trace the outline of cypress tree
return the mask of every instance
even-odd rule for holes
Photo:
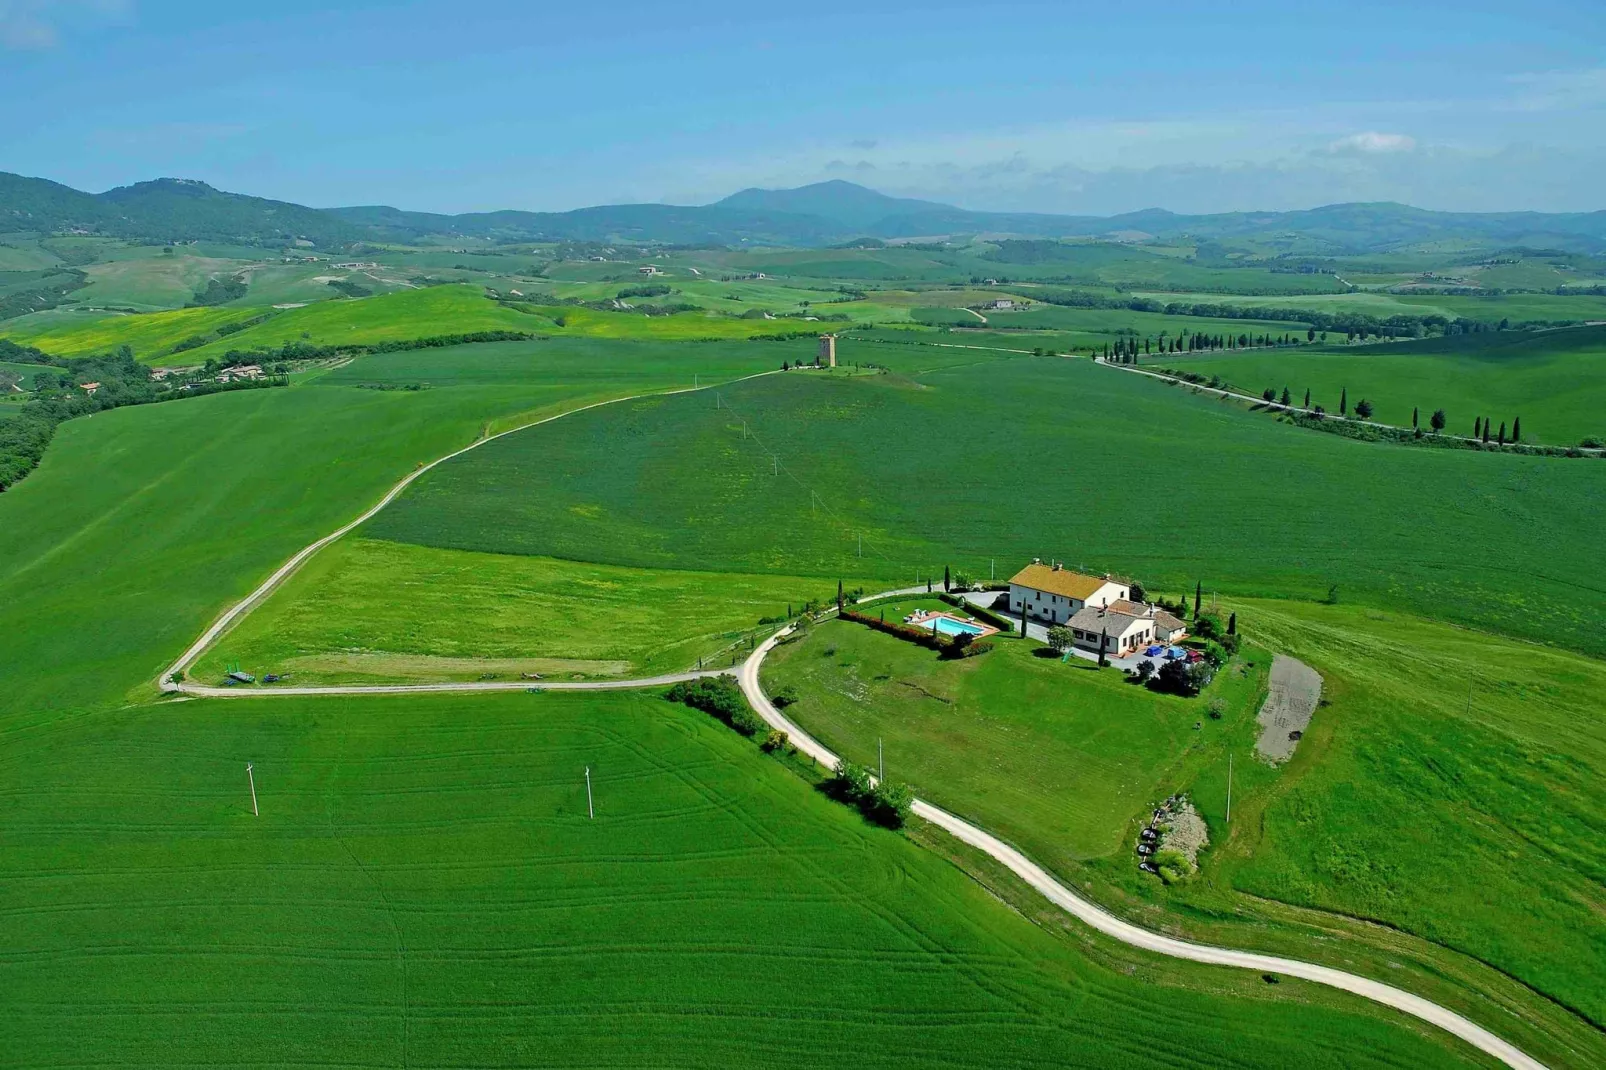
[[[944,574],[944,590],[946,594],[951,591],[951,576],[949,566],[945,565]]]
[[[1412,424],[1413,430],[1419,427],[1419,410],[1415,406],[1413,409]]]
[[[1098,667],[1102,669],[1107,666],[1107,657],[1106,653],[1107,649],[1108,641],[1107,629],[1101,629],[1101,636],[1098,661]]]
[[[1201,612],[1202,600],[1202,580],[1196,581],[1196,588],[1194,606],[1194,617],[1197,622]]]
[[[1347,415],[1347,387],[1341,390],[1340,415]]]
[[[840,612],[843,606],[844,596],[842,580],[839,579],[837,597],[837,606]]]
[[[1236,635],[1236,613],[1234,612],[1229,615],[1229,619],[1227,627],[1227,634],[1232,635]]]
[[[1483,443],[1488,443],[1490,436],[1490,427],[1489,422],[1485,419],[1483,422],[1481,430],[1481,438]]]
[[[1506,441],[1506,425],[1503,421],[1498,432],[1498,445],[1503,446]]]
[[[1513,419],[1512,432],[1512,441],[1515,443],[1521,443],[1520,424],[1520,417]]]
[[[1284,407],[1288,407],[1291,403],[1291,394],[1289,388],[1285,385],[1282,391],[1281,398],[1281,403]]]
[[[1482,422],[1481,417],[1475,417],[1474,433],[1473,437],[1476,438],[1480,437],[1482,426]]]
[[[1309,409],[1311,405],[1311,393],[1309,388],[1305,391],[1303,408]]]

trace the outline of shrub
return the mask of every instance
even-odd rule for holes
[[[1181,660],[1164,662],[1148,685],[1151,689],[1184,697],[1192,697],[1199,694],[1213,679],[1214,667],[1207,661],[1190,664]]]
[[[682,703],[708,713],[743,735],[751,737],[766,725],[748,706],[735,679],[728,674],[715,677],[704,677],[675,684],[665,694],[666,699]]]
[[[1057,625],[1048,629],[1047,634],[1048,645],[1057,652],[1062,653],[1070,649],[1074,641],[1074,633],[1071,628],[1061,625]]]
[[[887,782],[876,784],[868,768],[843,760],[838,765],[832,776],[822,783],[822,790],[832,798],[857,808],[868,819],[889,828],[900,828],[906,821],[913,803],[913,791],[907,784]]]
[[[788,685],[780,688],[769,696],[771,703],[778,709],[783,709],[798,702],[799,696],[795,687]]]
[[[1145,659],[1133,670],[1133,674],[1138,683],[1145,684],[1155,675],[1155,665],[1153,661]]]
[[[944,653],[945,657],[956,659],[974,657],[988,652],[994,648],[994,644],[990,641],[984,640],[969,641],[961,647],[951,649]]]
[[[760,745],[762,750],[768,753],[785,752],[790,749],[789,736],[785,731],[777,730],[770,730]]]
[[[1226,709],[1226,703],[1224,699],[1217,697],[1211,700],[1208,704],[1207,709],[1208,716],[1214,720],[1222,720]]]
[[[1152,859],[1163,881],[1169,885],[1185,881],[1192,876],[1193,868],[1184,854],[1176,850],[1167,849],[1156,852]]]
[[[1215,640],[1225,635],[1225,628],[1218,614],[1206,612],[1201,614],[1196,618],[1192,631],[1194,635],[1205,640]]]

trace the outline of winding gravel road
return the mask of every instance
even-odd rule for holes
[[[1013,847],[979,827],[918,798],[912,808],[915,815],[938,826],[960,840],[996,859],[1046,898],[1091,927],[1126,944],[1174,958],[1296,977],[1346,991],[1404,1012],[1445,1030],[1517,1070],[1545,1070],[1543,1065],[1513,1045],[1466,1018],[1424,998],[1386,984],[1324,966],[1281,957],[1190,942],[1149,931],[1117,917],[1080,896]],[[774,707],[762,690],[759,672],[766,656],[791,629],[790,625],[759,646],[742,665],[738,678],[746,699],[772,727],[786,732],[798,750],[831,769],[839,758]]]
[[[1332,968],[1291,959],[1189,942],[1147,930],[1117,917],[1080,896],[1013,847],[984,830],[924,800],[915,799],[912,812],[1003,864],[1047,899],[1096,930],[1135,947],[1174,958],[1296,977],[1356,994],[1436,1025],[1517,1070],[1546,1070],[1545,1066],[1493,1033],[1453,1011],[1401,989]],[[291,696],[511,691],[538,688],[544,691],[593,691],[650,688],[705,676],[721,675],[729,670],[705,670],[627,680],[568,682],[524,681],[378,685],[222,688],[171,679],[184,671],[230,626],[257,605],[313,554],[370,519],[420,476],[440,464],[505,435],[603,405],[636,398],[689,392],[697,387],[595,402],[482,439],[416,469],[392,487],[374,506],[349,523],[302,549],[208,628],[156,682],[163,692],[222,698],[265,698]],[[839,758],[775,708],[760,686],[760,670],[766,656],[794,626],[788,625],[755,649],[739,668],[738,681],[747,700],[768,724],[787,733],[798,750],[830,768]],[[874,598],[925,592],[922,586],[884,592]]]

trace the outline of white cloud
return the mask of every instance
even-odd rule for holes
[[[1416,149],[1417,143],[1414,138],[1403,134],[1366,131],[1337,139],[1329,144],[1328,151],[1335,154],[1355,153],[1380,154],[1410,152]]]

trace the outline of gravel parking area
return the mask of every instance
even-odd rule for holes
[[[1321,676],[1299,660],[1275,654],[1270,673],[1269,694],[1257,717],[1262,729],[1256,748],[1260,756],[1274,763],[1279,763],[1291,757],[1320,700],[1322,685]]]

